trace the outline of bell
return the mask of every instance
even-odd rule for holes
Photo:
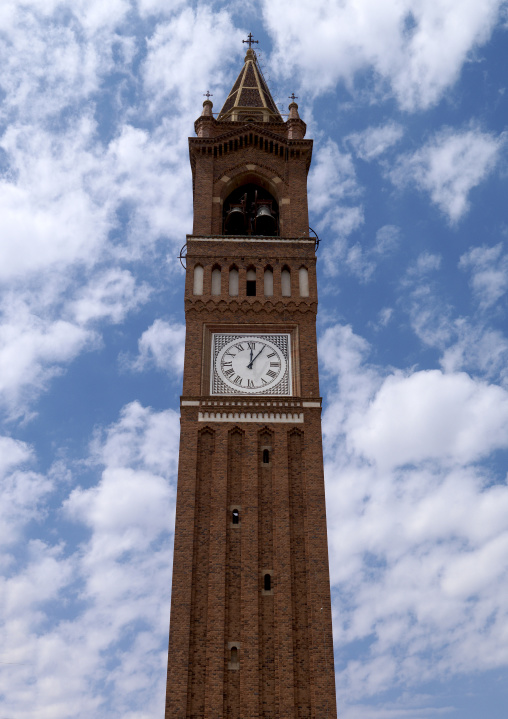
[[[244,207],[240,205],[233,205],[228,212],[225,219],[225,230],[227,234],[237,234],[241,235],[246,234],[246,217]]]
[[[255,234],[260,235],[275,235],[277,230],[277,223],[276,218],[272,213],[271,209],[268,205],[264,204],[258,207],[255,219]]]

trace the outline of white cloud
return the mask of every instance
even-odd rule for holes
[[[308,181],[309,201],[309,209],[313,216],[318,214],[320,218],[315,226],[319,233],[331,230],[337,237],[333,243],[328,245],[325,254],[328,271],[334,274],[337,270],[337,260],[344,257],[347,252],[346,238],[364,222],[362,206],[356,204],[361,193],[357,180],[352,158],[349,153],[341,153],[336,143],[329,139],[320,145],[315,153]],[[355,257],[351,263],[355,265]]]
[[[356,73],[373,69],[376,77],[389,85],[401,108],[411,111],[435,104],[458,78],[464,63],[470,60],[472,51],[487,41],[498,19],[504,0],[487,0],[481,4],[473,0],[422,0],[390,0],[380,3],[375,0],[323,0],[298,6],[288,0],[272,0],[263,3],[263,16],[275,43],[275,51],[271,65],[287,77],[293,77],[296,70],[300,73],[304,87],[315,94],[326,92],[342,79],[352,86]]]
[[[178,323],[171,324],[158,318],[142,335],[138,342],[139,353],[137,358],[130,364],[131,368],[137,371],[142,371],[148,367],[153,366],[170,374],[180,375],[183,371],[185,338],[185,326]]]
[[[337,643],[351,659],[337,664],[338,690],[344,702],[351,705],[398,685],[412,693],[413,686],[451,674],[506,667],[508,654],[504,640],[508,619],[504,600],[508,587],[505,557],[508,540],[508,491],[505,479],[481,464],[481,458],[508,444],[508,392],[458,373],[446,375],[436,370],[406,373],[386,370],[367,364],[369,345],[348,327],[331,326],[320,339],[320,356],[330,388],[323,421],[332,591]],[[381,705],[379,716],[421,716],[408,710],[411,705],[403,696],[398,706]],[[356,709],[350,707],[349,715],[354,718]]]
[[[369,161],[376,159],[401,139],[404,133],[402,126],[394,122],[378,127],[370,127],[361,132],[351,134],[344,139],[350,143],[354,149],[358,157],[364,160]]]
[[[486,309],[496,303],[508,290],[508,254],[503,254],[503,245],[500,243],[492,247],[484,246],[472,248],[460,258],[459,267],[471,270],[471,284],[475,295],[478,299],[481,309]]]
[[[496,449],[508,447],[508,392],[498,387],[474,380],[464,373],[447,375],[437,370],[415,372],[410,375],[396,374],[387,378],[366,411],[357,422],[353,420],[349,435],[350,440],[355,451],[375,462],[383,469],[409,464],[417,464],[427,460],[464,464],[478,460]]]
[[[85,348],[90,349],[96,344],[96,335],[68,321],[57,319],[53,320],[35,314],[26,304],[7,295],[4,299],[2,322],[0,326],[0,399],[11,414],[23,413],[26,409],[26,402],[31,400],[46,387],[50,379],[61,371],[63,365],[71,361]]]
[[[461,370],[478,373],[484,378],[498,381],[504,385],[508,386],[508,340],[500,331],[488,328],[481,324],[475,324],[463,318],[458,318],[453,324],[452,328],[454,341],[445,348],[440,361],[442,367],[447,373]]]
[[[83,718],[87,716],[137,719],[162,713],[164,700],[164,678],[170,598],[171,532],[174,521],[176,472],[179,428],[178,415],[171,410],[157,413],[136,403],[125,406],[118,421],[97,435],[88,463],[87,486],[75,488],[63,504],[63,513],[50,502],[52,486],[47,479],[28,473],[19,466],[33,457],[29,447],[4,438],[0,444],[10,458],[10,480],[3,485],[17,531],[7,541],[21,540],[9,560],[9,570],[0,580],[0,638],[2,645],[2,711],[9,716],[29,719],[36,699],[38,715],[52,719]],[[78,526],[82,542],[75,546],[70,532],[67,545],[51,544],[39,540],[23,541],[30,522],[36,519],[40,531],[46,512],[52,524],[63,519]],[[98,480],[90,472],[99,463],[104,468]],[[24,485],[18,478],[15,492],[12,478],[25,472]],[[102,678],[108,673],[107,687]]]
[[[144,68],[144,80],[147,93],[151,98],[151,110],[169,102],[182,111],[196,113],[196,90],[202,94],[209,88],[213,94],[226,97],[233,80],[232,76],[225,75],[222,69],[224,55],[240,57],[242,32],[234,27],[228,13],[224,11],[213,12],[205,5],[198,5],[196,10],[189,7],[185,8],[168,22],[159,24],[154,34],[148,41],[148,53]]]
[[[129,271],[116,269],[110,269],[99,276],[93,278],[89,285],[79,291],[77,299],[70,303],[69,309],[78,324],[85,324],[94,320],[108,319],[112,322],[117,323],[122,322],[127,313],[147,301],[151,289],[145,285],[137,286],[135,279]]]
[[[377,231],[373,245],[369,247],[364,244],[356,243],[352,245],[346,250],[343,245],[342,249],[344,256],[344,264],[352,274],[359,278],[360,282],[367,282],[371,280],[379,262],[391,255],[398,245],[400,237],[400,231],[398,227],[391,225],[385,225]],[[327,252],[327,259],[331,253]]]
[[[0,482],[2,501],[0,505],[0,545],[4,548],[19,540],[25,526],[28,522],[41,517],[43,501],[54,485],[51,480],[27,468],[34,458],[32,449],[27,444],[5,436],[0,436]],[[10,562],[9,556],[3,553],[0,565]]]
[[[394,225],[385,225],[379,229],[376,234],[375,244],[373,250],[377,255],[386,255],[393,252],[400,242],[400,228]]]
[[[419,190],[429,193],[432,202],[438,206],[452,224],[457,222],[469,209],[469,195],[471,190],[482,182],[495,167],[504,139],[473,129],[460,132],[449,129],[444,129],[438,133],[425,145],[414,153],[400,156],[394,169],[390,174],[391,179],[399,188],[414,184]]]

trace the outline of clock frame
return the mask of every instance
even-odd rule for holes
[[[278,332],[268,333],[250,332],[234,333],[218,332],[212,334],[211,350],[210,395],[255,395],[292,396],[291,372],[291,341],[289,332]]]
[[[298,326],[292,323],[276,324],[248,324],[216,324],[203,326],[202,383],[202,394],[214,397],[226,396],[244,398],[260,396],[287,397],[299,395],[300,390],[299,373],[299,339]],[[262,387],[248,387],[245,380],[241,387],[231,382],[225,382],[216,371],[216,363],[227,344],[231,342],[242,342],[246,343],[251,341],[275,344],[276,352],[283,355],[285,362],[281,362],[281,370],[269,385]],[[277,358],[268,358],[274,362]],[[277,372],[276,367],[270,369]],[[220,337],[220,343],[215,342]]]

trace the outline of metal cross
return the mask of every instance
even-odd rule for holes
[[[249,49],[251,49],[252,44],[255,43],[259,43],[259,41],[257,40],[253,40],[253,36],[252,33],[249,33],[248,38],[247,40],[242,40],[242,43],[248,43],[249,45]]]
[[[207,99],[208,99],[214,95],[210,94],[209,90],[208,89],[206,94],[204,94],[202,95],[207,97]]]
[[[294,95],[294,91],[290,97],[289,95],[289,99],[292,99],[293,103],[294,101],[294,100],[298,99],[298,97]]]

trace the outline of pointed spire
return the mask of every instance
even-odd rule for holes
[[[217,120],[240,121],[246,121],[253,120],[257,121],[282,122],[282,118],[269,90],[258,63],[256,54],[250,45],[246,52],[244,64],[231,91],[218,116]],[[250,44],[254,42],[250,36]]]

